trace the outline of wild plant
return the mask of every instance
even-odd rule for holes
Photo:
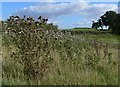
[[[104,70],[100,63],[102,62],[102,56],[107,57],[108,57],[108,63],[111,63],[112,59],[112,55],[108,51],[109,45],[105,44],[102,43],[95,39],[90,39],[86,38],[82,35],[78,35],[78,34],[65,31],[65,32],[62,31],[57,29],[57,27],[52,24],[48,24],[47,21],[48,19],[40,17],[37,19],[40,21],[35,21],[33,18],[29,17],[25,18],[21,18],[17,16],[13,16],[3,23],[6,23],[6,27],[4,27],[5,31],[9,32],[5,34],[11,36],[10,39],[12,44],[10,45],[14,46],[14,51],[11,51],[11,55],[10,58],[5,58],[4,64],[3,67],[3,76],[12,77],[14,78],[17,77],[21,79],[33,80],[37,80],[37,84],[41,81],[51,72],[53,67],[55,67],[58,65],[54,66],[54,64],[55,60],[59,60],[60,66],[65,67],[69,66],[68,67],[76,69],[77,71],[81,70],[81,72],[86,72],[86,70],[90,67],[102,70]],[[7,42],[7,35],[4,40],[5,40],[5,44],[8,44],[7,47],[9,44],[9,42]],[[57,73],[59,73],[59,75],[62,75],[61,70],[57,69]],[[53,55],[57,55],[57,57],[55,56]]]
[[[45,31],[45,26],[49,26],[46,22],[47,22],[47,19],[38,18],[41,20],[37,25],[36,22],[32,19],[34,18],[28,17],[27,20],[21,18],[17,16],[10,16],[10,18],[6,22],[7,24],[6,31],[9,31],[9,33],[13,39],[12,40],[15,45],[16,49],[19,49],[16,52],[12,53],[11,57],[14,59],[17,59],[24,67],[23,71],[24,75],[26,75],[28,79],[36,79],[36,77],[39,77],[41,79],[48,70],[50,61],[54,60],[49,56],[49,55],[52,49],[52,45],[48,42],[51,40],[49,40],[52,36],[47,29],[48,29],[47,27]],[[50,29],[51,26],[53,29],[54,25],[50,25]],[[40,28],[36,29],[39,25]],[[5,69],[5,67],[2,68]]]
[[[108,44],[107,44],[105,45],[104,46],[104,58],[109,54],[108,47],[109,49]]]

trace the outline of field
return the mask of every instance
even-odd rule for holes
[[[63,30],[76,31],[95,31],[93,29],[89,28],[74,28],[72,29],[63,29]]]
[[[23,73],[24,67],[20,61],[21,61],[21,55],[16,57],[12,57],[11,55],[14,51],[15,54],[17,50],[18,50],[14,44],[13,45],[12,39],[8,34],[4,34],[4,37],[0,36],[1,37],[3,38],[2,55],[3,53],[3,80],[2,84],[5,85],[56,85],[118,85],[118,47],[119,39],[118,39],[120,36],[109,34],[95,34],[91,33],[79,34],[72,34],[68,32],[63,33],[62,31],[57,32],[51,31],[47,31],[50,33],[45,33],[45,38],[47,37],[47,47],[46,45],[46,41],[44,44],[44,39],[40,40],[41,41],[41,45],[40,56],[36,57],[36,59],[34,55],[34,58],[38,62],[37,58],[41,62],[43,58],[45,57],[41,55],[47,55],[46,60],[50,58],[51,58],[51,61],[47,61],[45,67],[42,67],[42,69],[39,69],[39,72],[43,73],[41,78],[40,74],[37,78],[30,78],[28,79],[26,75]],[[79,31],[88,32],[89,30],[89,29],[73,29],[73,31]],[[47,54],[48,50],[50,50],[50,54]],[[94,32],[94,30],[90,30],[90,31],[90,32]],[[42,50],[47,49],[46,52]]]

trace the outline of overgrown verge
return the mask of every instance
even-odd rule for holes
[[[44,26],[48,26],[48,24],[44,22],[42,18],[40,18],[41,20],[38,24],[33,27],[34,23],[29,25],[30,22],[25,20],[22,22],[19,21],[22,19],[16,18],[19,19],[17,24],[14,19],[15,18],[11,18],[12,21],[8,21],[6,22],[7,24],[12,23],[9,25],[7,25],[6,29],[7,33],[5,34],[4,35],[4,46],[3,50],[8,52],[9,53],[4,53],[3,70],[3,84],[21,84],[19,83],[23,81],[27,82],[23,84],[117,84],[117,70],[116,68],[118,63],[113,59],[113,55],[109,50],[109,44],[100,43],[99,41],[92,39],[88,39],[81,35],[73,35],[69,32],[64,33],[60,31],[61,30],[45,28]],[[115,75],[113,71],[109,74],[107,73],[111,71],[111,69],[114,69],[115,73]],[[20,27],[20,24],[24,25],[24,26],[25,27]],[[95,76],[91,74],[96,72]],[[26,21],[26,26],[24,24],[24,21]],[[87,75],[88,72],[91,72],[89,76],[89,74]],[[36,26],[40,26],[37,29]],[[74,82],[72,79],[74,76]],[[94,81],[96,77],[97,81]],[[113,80],[110,78],[114,78]],[[11,38],[9,39],[6,38]]]

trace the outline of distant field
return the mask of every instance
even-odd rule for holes
[[[77,35],[81,34],[85,37],[89,39],[95,39],[102,42],[108,43],[112,45],[117,44],[120,42],[120,38],[119,40],[120,36],[118,35],[110,34],[107,30],[99,31],[101,30],[96,30],[89,28],[77,28],[73,29],[66,29],[62,31],[67,31],[72,33],[73,34],[77,34]]]
[[[93,29],[89,28],[74,28],[72,29],[64,29],[62,30],[74,31],[95,31]]]
[[[104,34],[101,33],[101,35],[96,35],[90,34],[86,34],[85,37],[90,38],[94,38],[100,40],[106,41],[109,42],[109,41],[112,42],[118,42],[120,37],[119,35],[107,34],[108,35]],[[106,30],[102,31],[98,30],[96,30],[89,28],[75,28],[73,29],[64,29],[67,31],[80,31],[84,32],[88,31],[95,32],[109,32]]]
[[[73,28],[75,29],[70,29],[70,31],[94,31],[94,29],[88,28]]]
[[[63,29],[61,30],[70,31],[80,31],[85,32],[83,31],[87,32],[85,31],[90,31],[97,32],[95,31],[104,32],[102,31],[107,32],[109,31],[105,30],[106,29],[99,31],[101,30],[97,30],[89,28],[74,28],[72,29]]]

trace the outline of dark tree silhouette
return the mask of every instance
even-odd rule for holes
[[[99,22],[94,22],[93,20],[92,29],[98,29],[100,26]]]
[[[103,15],[102,15],[98,21],[99,22],[93,22],[92,27],[94,29],[98,29],[99,27],[103,28],[103,26],[108,26],[108,30],[112,32],[110,33],[119,34],[120,34],[120,14],[119,13],[117,14],[116,12],[112,11],[108,11]]]
[[[115,21],[117,17],[117,16],[116,12],[112,11],[107,11],[105,14],[100,17],[104,26],[108,26],[109,31],[111,28],[112,30],[114,23],[115,25]]]
[[[120,14],[117,14],[117,17],[113,26],[112,25],[113,29],[112,27],[112,33],[117,34],[119,34],[120,36]]]

